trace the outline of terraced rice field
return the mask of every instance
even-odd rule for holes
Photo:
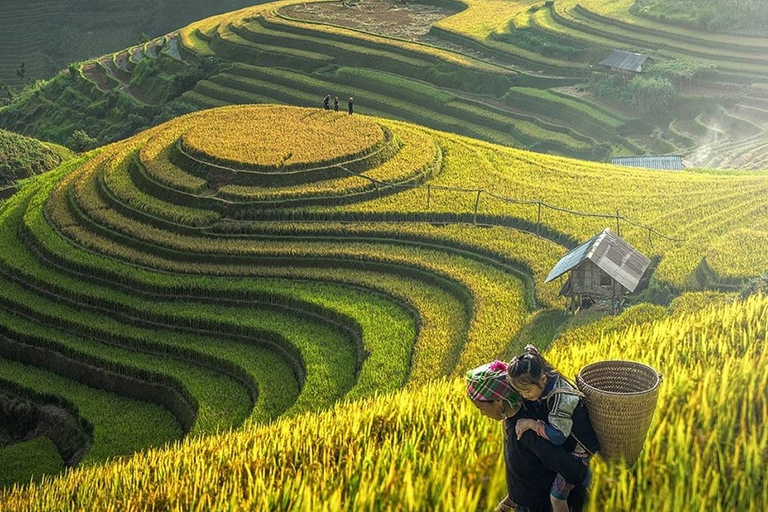
[[[727,100],[714,115],[711,123],[706,123],[702,132],[684,132],[683,136],[696,142],[688,147],[681,145],[677,151],[685,155],[690,164],[696,167],[758,169],[766,167],[759,155],[766,142],[766,129],[761,109],[755,111],[749,84],[761,84],[765,82],[768,70],[764,56],[768,41],[765,37],[734,34],[721,34],[687,29],[650,20],[632,13],[633,1],[604,2],[599,0],[557,2],[519,16],[516,23],[546,37],[575,47],[588,49],[593,55],[596,48],[608,49],[615,48],[646,54],[659,61],[690,61],[709,66],[711,70],[698,79],[710,84],[702,90],[681,88],[681,93],[710,100],[720,95]],[[677,118],[670,123],[669,132],[675,134],[674,124],[687,122],[686,118]],[[756,123],[742,114],[751,110],[760,120]],[[729,84],[733,87],[729,90],[722,87]]]
[[[611,154],[674,153],[684,155],[689,165],[703,167],[763,168],[760,152],[767,138],[764,123],[752,121],[746,112],[759,117],[762,110],[752,104],[749,84],[765,83],[766,68],[761,49],[767,44],[763,37],[720,35],[714,37],[636,17],[629,12],[630,2],[560,2],[551,5],[533,2],[498,3],[481,1],[465,3],[461,11],[446,9],[441,20],[437,13],[420,21],[417,8],[372,5],[362,10],[348,10],[335,4],[301,4],[282,2],[253,8],[191,25],[181,32],[181,44],[190,54],[215,55],[237,63],[234,68],[201,83],[184,97],[201,108],[226,103],[275,102],[314,107],[326,91],[342,91],[341,96],[358,96],[366,113],[392,117],[511,146],[599,161]],[[601,67],[596,64],[616,48],[645,53],[658,61],[691,60],[710,68],[695,80],[698,87],[680,86],[681,102],[712,102],[712,96],[723,99],[712,123],[702,124],[703,131],[679,129],[688,121],[686,108],[640,122],[656,126],[646,132],[632,130],[630,119],[644,116],[627,105],[608,109],[593,97],[572,92],[567,86],[585,82]],[[538,50],[508,41],[522,33],[531,34],[545,44]],[[402,33],[387,28],[400,15]],[[728,132],[726,140],[712,141],[720,129]],[[478,81],[469,77],[478,70],[486,75]],[[520,95],[527,89],[537,94]],[[653,135],[664,132],[664,140]]]
[[[63,398],[93,427],[83,463],[95,463],[190,434],[203,434],[328,407],[343,397],[361,397],[454,374],[469,361],[479,361],[489,336],[511,340],[532,305],[531,286],[519,263],[490,260],[480,252],[437,244],[437,238],[404,231],[397,240],[376,226],[347,236],[329,223],[289,236],[285,222],[263,226],[237,217],[257,218],[257,210],[281,211],[290,218],[286,205],[336,204],[397,193],[397,186],[422,183],[441,169],[442,151],[429,135],[411,126],[390,127],[368,118],[306,109],[255,107],[208,112],[154,130],[74,162],[25,189],[3,205],[2,324],[4,379],[32,393],[54,394]],[[512,314],[504,324],[479,320],[502,309]],[[556,257],[559,246],[537,241]],[[496,293],[508,296],[503,302],[490,300]],[[296,126],[286,140],[285,124]],[[127,413],[144,423],[125,422]],[[244,148],[258,149],[250,158]]]
[[[644,452],[633,468],[597,461],[590,510],[764,510],[768,494],[763,462],[768,449],[765,356],[767,298],[719,294],[767,273],[768,179],[764,155],[768,96],[765,37],[697,33],[637,17],[628,1],[504,2],[473,0],[433,12],[405,34],[390,34],[363,8],[335,27],[332,14],[350,6],[283,1],[204,19],[169,37],[78,65],[59,94],[82,103],[106,96],[152,110],[149,95],[131,82],[140,60],[171,58],[179,67],[210,56],[229,63],[180,98],[202,109],[83,155],[32,181],[0,204],[0,398],[37,420],[39,438],[21,443],[0,431],[1,484],[40,482],[0,492],[0,510],[110,509],[435,510],[489,510],[504,494],[501,430],[466,403],[460,378],[467,369],[495,358],[509,358],[530,341],[554,347],[547,356],[569,376],[594,359],[619,358],[648,362],[665,374],[659,405]],[[681,296],[668,308],[641,303],[616,317],[566,317],[558,283],[542,283],[564,252],[608,226],[654,261],[650,286]],[[580,86],[612,47],[643,51],[658,59],[689,59],[712,67],[680,93],[695,106],[717,90],[718,106],[639,125],[669,134],[663,141],[631,129],[634,114],[621,106],[601,104]],[[547,152],[593,160],[653,149],[684,153],[694,165],[742,170],[667,172],[623,168],[543,154]],[[355,115],[319,109],[326,93],[356,99]],[[524,30],[551,44],[541,51],[512,43]],[[57,101],[40,89],[41,110]],[[81,468],[53,479],[64,467]]]
[[[217,13],[251,4],[242,0],[196,1],[181,8],[173,2],[136,0],[101,0],[97,2],[89,2],[65,0],[30,0],[23,2],[3,2],[0,6],[0,18],[5,28],[0,35],[3,51],[0,55],[0,77],[15,86],[22,86],[43,79],[48,79],[73,62],[79,62],[107,52],[117,51],[138,41],[141,34],[148,34],[153,38],[178,28],[192,21]],[[15,74],[22,62],[26,64],[26,79],[22,81]]]
[[[339,404],[326,413],[290,418],[268,425],[178,443],[169,449],[153,450],[101,466],[77,470],[61,478],[0,495],[0,504],[9,509],[49,510],[63,503],[94,510],[115,507],[143,510],[202,507],[209,510],[253,509],[292,510],[367,508],[397,510],[428,507],[443,510],[490,510],[505,491],[501,458],[502,428],[480,414],[464,397],[464,383],[457,379],[383,396]],[[765,366],[765,318],[768,302],[764,296],[738,301],[695,294],[683,298],[670,313],[659,307],[641,307],[576,330],[554,344],[550,358],[564,374],[572,375],[583,365],[602,358],[626,358],[652,365],[664,374],[657,406],[643,451],[634,467],[595,458],[592,493],[586,510],[644,511],[707,508],[764,509],[766,477],[761,463],[766,447],[766,373],[754,370]],[[722,361],[722,365],[711,365],[713,358]]]
[[[183,96],[186,100],[202,107],[229,103],[274,102],[314,107],[325,94],[318,91],[337,91],[340,98],[359,97],[364,113],[406,120],[511,146],[537,147],[541,150],[588,158],[599,158],[608,150],[574,126],[565,127],[560,123],[543,121],[526,109],[516,112],[503,103],[467,95],[470,91],[502,95],[519,77],[519,72],[510,66],[497,64],[436,46],[308,22],[306,12],[298,5],[287,5],[281,10],[278,4],[266,8],[258,7],[194,24],[180,33],[180,41],[185,51],[197,55],[214,55],[237,62],[232,68],[201,83]],[[389,47],[393,50],[381,51],[379,47]]]
[[[167,110],[178,113],[230,104],[275,103],[314,108],[328,92],[343,99],[354,96],[359,113],[411,122],[512,147],[594,161],[608,161],[611,156],[681,154],[688,166],[708,168],[763,169],[766,142],[765,92],[768,70],[762,55],[768,42],[760,35],[702,33],[634,15],[629,1],[550,2],[477,0],[458,4],[425,5],[378,0],[355,6],[332,3],[299,3],[287,0],[251,7],[205,19],[154,41],[78,64],[41,88],[42,97],[0,113],[2,126],[64,144],[73,130],[83,129],[104,144],[168,118]],[[606,98],[594,84],[612,74],[599,64],[614,48],[643,53],[660,64],[689,63],[702,67],[693,77],[675,77],[676,102],[662,111],[648,113],[631,101],[631,93]],[[189,85],[181,97],[176,97],[173,74],[200,76],[197,67],[205,57],[221,66]]]
[[[677,290],[741,282],[764,271],[762,258],[736,258],[745,242],[759,245],[765,225],[768,177],[761,173],[666,173],[614,168],[509,149],[395,121],[310,108],[264,105],[226,107],[190,114],[74,160],[28,184],[0,206],[0,352],[5,384],[32,396],[58,396],[68,414],[85,425],[77,445],[67,447],[66,464],[95,464],[195,434],[203,435],[327,409],[344,399],[358,399],[456,376],[490,358],[520,351],[521,330],[543,312],[561,309],[557,283],[540,284],[567,248],[613,224],[629,242],[660,261],[653,278]]]

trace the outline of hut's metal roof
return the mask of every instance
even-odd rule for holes
[[[587,254],[597,240],[602,234],[601,233],[578,246],[566,254],[555,266],[550,272],[545,281],[545,283],[549,282],[575,267],[585,259]]]
[[[611,163],[615,165],[646,168],[650,169],[669,170],[684,170],[683,157],[679,155],[666,155],[664,156],[646,156],[624,157],[617,157],[611,158]]]
[[[604,231],[567,253],[555,266],[546,278],[545,283],[551,281],[579,265],[586,260],[590,260],[624,287],[631,292],[635,290],[647,268],[650,264],[650,260],[609,229],[608,227]]]
[[[650,58],[646,55],[622,50],[613,50],[608,57],[598,64],[614,68],[637,72],[642,72],[643,64]]]

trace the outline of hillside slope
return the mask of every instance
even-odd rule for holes
[[[107,52],[116,51],[137,43],[142,35],[155,38],[202,18],[254,4],[245,0],[187,0],[182,8],[177,2],[170,1],[126,0],[118,2],[113,0],[30,0],[23,2],[0,2],[0,19],[4,28],[0,36],[3,51],[0,57],[0,78],[12,85],[20,86],[42,79],[49,79],[70,63],[89,59]],[[24,78],[17,76],[23,64]]]
[[[53,145],[47,145],[37,140],[0,129],[0,190],[8,190],[17,181],[52,169],[62,163],[70,154],[67,149]],[[3,192],[0,192],[0,199],[4,199]]]

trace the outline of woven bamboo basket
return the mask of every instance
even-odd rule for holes
[[[594,429],[600,444],[600,456],[606,460],[622,460],[632,465],[637,459],[642,449],[656,406],[661,376],[650,366],[632,361],[610,360],[590,364],[582,368],[577,377],[577,386],[584,395],[584,400]]]

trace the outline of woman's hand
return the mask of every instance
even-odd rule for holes
[[[527,430],[532,430],[536,431],[537,423],[534,419],[521,419],[516,422],[515,428],[516,436],[518,440],[522,437],[523,433]]]

